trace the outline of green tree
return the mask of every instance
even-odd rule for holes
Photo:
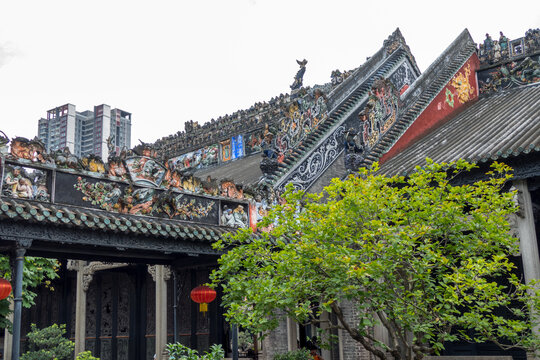
[[[22,303],[24,307],[28,308],[35,304],[34,300],[37,295],[32,289],[40,285],[51,287],[51,280],[58,277],[57,271],[59,264],[55,259],[50,259],[35,257],[25,257],[23,275],[23,282]],[[10,312],[8,299],[0,300],[0,328],[11,328],[11,323],[7,317]],[[11,280],[11,270],[8,256],[0,256],[0,277]],[[14,286],[13,281],[11,286]]]
[[[509,235],[508,216],[516,211],[513,192],[503,191],[511,177],[510,170],[505,164],[495,164],[483,180],[458,186],[451,181],[476,166],[461,160],[451,164],[436,164],[428,159],[426,166],[407,177],[377,175],[377,165],[344,180],[334,179],[321,195],[287,190],[284,204],[276,206],[262,224],[272,230],[254,235],[249,228],[217,243],[216,248],[226,251],[219,261],[220,267],[212,275],[213,286],[222,285],[227,318],[254,332],[272,330],[286,315],[300,322],[320,323],[322,311],[336,314],[338,324],[325,324],[330,328],[340,327],[379,359],[420,359],[426,354],[438,354],[444,347],[444,343],[459,340],[478,342],[492,341],[504,348],[517,347],[529,350],[538,348],[539,340],[531,335],[531,322],[527,314],[532,308],[538,313],[539,301],[538,291],[521,283],[510,257],[518,252],[518,240]],[[385,327],[391,340],[386,344],[373,337],[374,325]],[[358,315],[353,323],[344,313],[344,303],[356,307]]]
[[[29,350],[21,356],[21,360],[65,360],[73,358],[74,343],[65,337],[66,329],[65,323],[59,326],[56,324],[42,329],[38,329],[35,324],[31,324],[31,331],[27,334]]]

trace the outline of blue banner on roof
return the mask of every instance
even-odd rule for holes
[[[243,157],[243,135],[239,135],[235,137],[232,137],[231,141],[232,147],[232,158],[234,159],[238,158]]]

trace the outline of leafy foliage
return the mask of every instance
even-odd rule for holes
[[[341,328],[378,358],[420,359],[426,354],[438,354],[444,347],[444,342],[460,340],[475,342],[493,341],[504,348],[538,349],[539,341],[531,335],[531,324],[527,315],[531,307],[538,313],[540,299],[538,291],[521,283],[514,273],[516,268],[509,258],[518,252],[518,241],[509,234],[508,216],[516,211],[513,192],[501,191],[511,177],[510,168],[503,164],[494,164],[484,179],[470,184],[453,185],[452,180],[476,166],[461,160],[451,164],[436,164],[428,159],[426,166],[407,177],[378,175],[376,165],[344,180],[334,179],[321,195],[288,190],[284,196],[285,202],[272,210],[260,226],[272,228],[269,232],[254,235],[248,228],[216,244],[216,249],[228,250],[219,260],[220,268],[212,274],[213,286],[223,286],[227,319],[255,332],[271,330],[286,316],[305,322],[318,323],[322,312],[330,312],[336,315],[339,324],[327,324],[329,328]],[[388,330],[390,341],[386,344],[374,338],[371,331],[376,324]],[[352,304],[359,311],[354,323],[347,321],[343,308],[344,304]]]
[[[250,332],[246,331],[239,330],[238,333],[238,347],[243,351],[245,351],[253,347],[254,340],[253,336]]]
[[[24,261],[23,278],[23,282],[22,303],[24,307],[28,308],[35,304],[34,300],[37,294],[30,289],[41,285],[45,285],[51,288],[51,280],[58,277],[57,271],[59,264],[55,259],[50,259],[35,257],[25,257]],[[12,327],[7,317],[10,312],[9,307],[9,301],[6,299],[0,301],[0,328]],[[11,269],[9,263],[9,257],[5,256],[0,256],[0,276],[7,279],[11,279]]]
[[[224,351],[221,346],[215,344],[210,347],[210,351],[205,353],[204,355],[199,355],[197,351],[190,348],[179,343],[173,343],[171,344],[167,344],[166,348],[169,354],[169,359],[172,360],[220,360],[224,358]]]
[[[99,358],[93,356],[91,352],[92,351],[85,351],[80,353],[79,353],[76,358],[76,360],[99,360]]]
[[[38,330],[35,324],[31,324],[31,332],[27,334],[29,350],[21,356],[21,360],[65,360],[73,358],[74,343],[65,337],[66,329],[65,323],[59,326],[57,324]]]
[[[292,351],[282,354],[278,354],[274,356],[274,360],[311,360],[313,359],[310,353],[307,349],[297,349],[299,350]]]

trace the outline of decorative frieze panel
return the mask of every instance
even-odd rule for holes
[[[278,162],[282,162],[296,148],[300,146],[309,134],[317,130],[320,125],[328,118],[328,112],[325,94],[319,89],[312,90],[301,89],[299,93],[299,97],[287,107],[283,117],[275,125],[266,127],[262,144],[265,156],[271,159],[277,159]]]
[[[2,186],[2,195],[18,198],[33,200],[46,201],[50,201],[50,194],[49,190],[51,181],[49,172],[45,170],[11,164],[6,164],[4,168]]]
[[[218,182],[210,178],[201,180],[188,173],[171,169],[151,157],[152,153],[143,148],[141,156],[112,156],[104,171],[89,171],[81,168],[93,169],[94,163],[103,165],[97,158],[78,163],[77,168],[64,167],[60,169],[58,163],[41,163],[37,157],[29,158],[15,158],[13,154],[6,154],[0,158],[0,195],[14,198],[50,202],[131,215],[142,215],[180,220],[185,220],[208,224],[220,225],[220,200],[232,204],[238,200],[242,200],[242,206],[245,206],[246,195],[242,186],[228,180]],[[234,149],[238,154],[242,149],[243,137],[236,137]],[[18,155],[30,152],[12,151]],[[248,191],[248,198],[253,195]]]
[[[219,146],[216,144],[171,160],[163,164],[155,156],[155,151],[144,143],[129,151],[123,151],[118,155],[112,152],[106,164],[98,157],[93,155],[80,159],[70,153],[68,148],[48,154],[42,151],[39,140],[30,140],[22,138],[11,139],[11,150],[7,153],[7,145],[10,139],[1,132],[0,137],[0,155],[15,166],[24,166],[28,165],[32,168],[42,168],[49,172],[61,169],[63,173],[77,174],[81,176],[86,175],[106,181],[116,181],[137,185],[215,196],[223,192],[216,181],[209,178],[203,181],[185,170],[189,168],[196,168],[217,163],[219,154]],[[231,138],[226,151],[228,158],[233,159],[243,156],[244,148],[244,142],[243,135],[238,135]],[[36,197],[28,196],[29,192],[22,189],[22,182],[20,192],[21,197],[36,199]]]
[[[388,79],[398,91],[401,94],[406,91],[411,84],[415,81],[417,77],[411,66],[408,61],[404,61]]]
[[[216,200],[170,191],[157,190],[152,188],[136,187],[114,182],[99,181],[95,179],[78,176],[72,186],[76,191],[71,191],[58,192],[59,196],[55,201],[72,203],[76,201],[78,205],[95,207],[104,210],[133,215],[147,215],[161,217],[167,217],[171,219],[190,220],[207,223],[217,223],[217,209]],[[63,174],[57,180],[59,185],[66,185],[73,181],[73,174]],[[67,187],[62,186],[65,190]]]
[[[213,144],[204,147],[198,150],[187,153],[176,157],[169,160],[169,166],[172,170],[176,170],[197,169],[213,165],[218,163],[219,144]]]
[[[246,155],[250,155],[262,151],[262,144],[264,136],[264,129],[260,129],[247,134],[246,133],[245,140],[245,151]]]
[[[303,161],[295,169],[290,175],[286,177],[282,184],[278,187],[279,191],[284,191],[286,183],[287,184],[291,182],[296,190],[308,189],[311,185],[329,165],[331,165],[343,150],[343,136],[345,128],[342,124],[328,137],[324,140],[325,141]]]
[[[361,132],[360,144],[363,148],[364,153],[371,150],[379,140],[392,126],[396,122],[398,111],[398,106],[399,98],[396,90],[390,81],[382,79],[374,82],[366,105],[363,112],[360,113],[359,118],[361,122]]]
[[[358,169],[359,165],[365,157],[391,128],[396,123],[399,109],[399,95],[391,80],[380,79],[374,82],[366,105],[357,115],[358,121],[349,121],[349,125],[344,137],[345,157],[345,167],[350,171],[354,171]],[[407,68],[400,66],[397,71],[392,74],[390,78],[394,77],[394,81],[399,84],[407,84],[402,82],[406,77],[407,70],[398,71]]]

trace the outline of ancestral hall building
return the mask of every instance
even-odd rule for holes
[[[79,350],[88,349],[102,359],[152,359],[154,353],[160,354],[166,341],[176,340],[204,351],[211,343],[221,343],[229,352],[231,335],[218,300],[210,304],[208,316],[202,315],[188,297],[190,290],[208,280],[208,274],[216,265],[217,254],[209,244],[236,228],[256,225],[290,182],[295,188],[317,193],[335,177],[341,177],[379,160],[384,174],[407,173],[424,164],[426,155],[439,162],[464,158],[485,167],[495,160],[503,160],[515,168],[514,186],[519,189],[522,210],[515,220],[515,229],[520,239],[522,267],[526,281],[540,278],[540,259],[537,242],[540,166],[540,30],[529,30],[522,38],[510,40],[502,36],[496,42],[489,37],[478,47],[465,29],[422,74],[399,29],[385,40],[381,49],[354,70],[333,72],[327,85],[303,86],[303,74],[308,70],[307,60],[297,61],[300,67],[289,92],[203,124],[189,121],[183,131],[120,153],[111,144],[106,163],[90,156],[79,160],[48,152],[42,143],[21,138],[5,139],[1,150],[0,247],[22,254],[62,258],[61,277],[54,292],[42,288],[37,307],[22,312],[22,346],[30,324],[65,323]],[[280,327],[264,340],[258,357],[267,359],[305,343],[312,330],[285,319]],[[327,360],[370,359],[370,354],[343,332],[337,332],[339,341],[322,355]],[[448,344],[447,355],[509,355],[524,359],[522,352],[504,353],[491,345]],[[343,309],[353,316],[352,304],[343,303]],[[383,332],[373,330],[384,341]]]

